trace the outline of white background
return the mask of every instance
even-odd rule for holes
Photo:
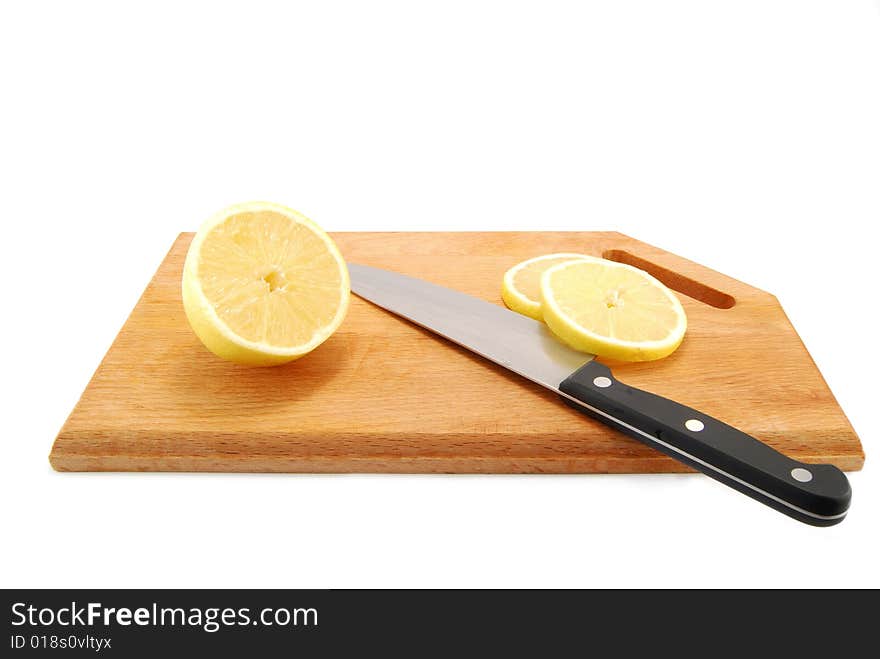
[[[878,566],[877,400],[876,225],[880,216],[880,10],[870,1],[615,2],[191,3],[6,2],[0,9],[0,196],[2,251],[3,428],[0,467],[0,585],[9,587],[674,586],[880,586]],[[46,461],[52,440],[173,239],[228,203],[270,199],[296,207],[330,230],[619,230],[776,293],[866,446],[867,467],[850,475],[855,497],[849,518],[836,528],[817,529],[796,523],[701,476],[490,476],[59,474]]]

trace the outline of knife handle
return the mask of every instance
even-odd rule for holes
[[[797,520],[816,526],[831,526],[842,521],[849,507],[851,496],[850,484],[842,471],[830,464],[808,464],[795,461],[745,433],[707,415],[665,398],[624,384],[616,380],[608,367],[594,360],[579,369],[560,384],[559,389],[570,406],[641,441],[675,459]]]

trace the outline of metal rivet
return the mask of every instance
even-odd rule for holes
[[[697,419],[690,419],[685,422],[685,427],[689,430],[695,432],[699,432],[703,430],[705,426],[703,422]]]
[[[593,380],[593,384],[598,387],[602,388],[606,388],[611,386],[612,382],[608,377],[598,376]]]
[[[813,477],[812,473],[806,469],[802,468],[794,468],[791,472],[791,477],[800,482],[805,483],[811,481]]]

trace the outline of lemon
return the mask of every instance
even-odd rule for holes
[[[602,259],[563,262],[543,272],[540,283],[543,317],[549,328],[566,343],[577,350],[625,361],[648,361],[662,358],[672,353],[682,343],[688,320],[676,295],[650,274],[631,266]]]
[[[538,320],[543,320],[541,308],[540,287],[540,280],[543,273],[548,269],[561,263],[575,259],[589,259],[594,257],[573,253],[557,253],[532,258],[515,265],[506,272],[503,278],[502,289],[502,298],[507,307],[514,311]]]
[[[241,364],[266,366],[288,362],[307,354],[328,338],[340,325],[349,306],[350,284],[347,266],[332,239],[315,223],[294,210],[269,202],[253,202],[229,207],[207,220],[193,239],[185,261],[182,284],[184,310],[192,328],[204,345],[217,356]]]

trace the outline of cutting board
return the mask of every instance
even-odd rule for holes
[[[679,463],[572,410],[550,392],[354,296],[347,317],[337,333],[315,351],[294,363],[272,368],[248,368],[224,362],[206,351],[187,325],[179,293],[182,264],[193,234],[180,234],[55,440],[50,457],[51,466],[60,471],[161,471],[555,473],[688,471]],[[832,463],[845,470],[860,470],[865,459],[859,440],[775,296],[627,236],[611,232],[473,233],[338,233],[333,236],[347,260],[393,270],[458,289],[499,305],[502,273],[521,260],[548,252],[582,252],[628,263],[647,270],[678,292],[690,321],[682,346],[671,357],[646,364],[609,363],[619,380],[679,401],[733,425],[800,461]]]

